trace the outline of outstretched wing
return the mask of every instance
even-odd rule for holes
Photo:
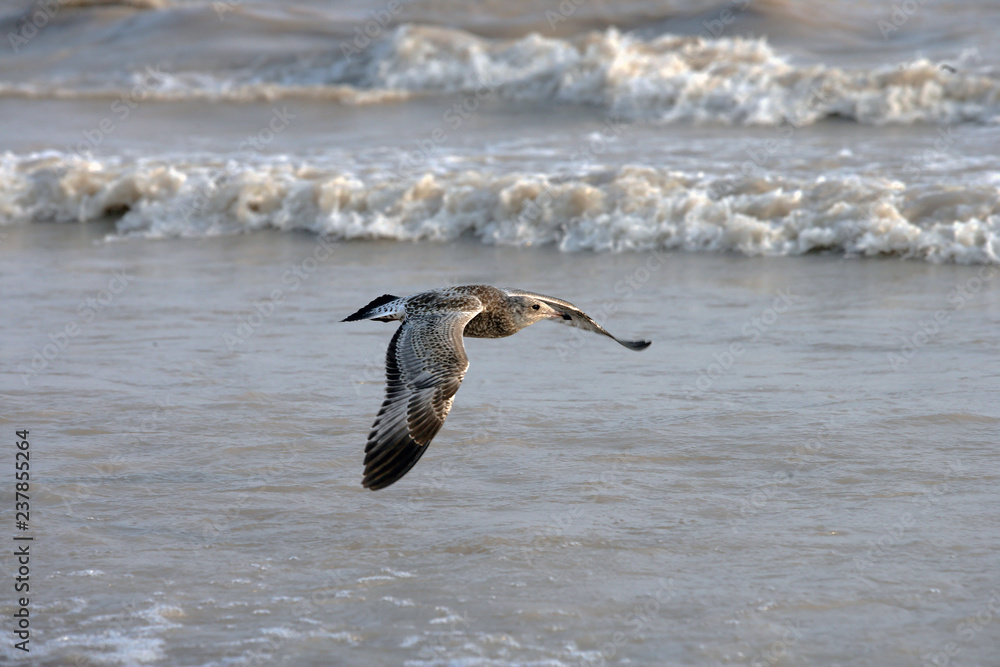
[[[651,341],[642,340],[632,341],[619,339],[610,333],[580,309],[568,301],[523,290],[507,289],[508,294],[516,296],[526,296],[538,299],[556,310],[563,317],[559,321],[570,326],[601,334],[611,338],[620,344],[632,350],[642,350],[650,345]]]
[[[447,310],[422,309],[420,313],[408,314],[390,342],[386,359],[387,386],[385,399],[372,428],[367,441],[363,486],[374,491],[389,486],[402,477],[419,459],[443,424],[468,367],[468,361],[462,339],[465,325],[482,310],[482,304],[474,297],[463,298],[457,311],[453,296],[449,301]]]

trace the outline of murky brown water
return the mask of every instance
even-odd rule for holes
[[[999,283],[989,268],[816,257],[760,260],[724,256],[567,254],[455,244],[356,243],[339,245],[310,271],[316,239],[307,235],[265,234],[193,241],[102,241],[96,228],[36,225],[11,229],[2,246],[4,429],[30,428],[33,478],[33,664],[428,664],[915,664],[954,648],[958,664],[989,664],[998,645],[997,412]],[[392,326],[337,321],[382,292],[477,281],[528,288],[568,298],[589,311],[614,310],[605,323],[614,333],[654,340],[642,354],[545,322],[506,340],[468,340],[471,367],[446,425],[420,463],[397,485],[374,494],[360,487],[363,441],[381,399],[381,360]],[[16,370],[71,320],[80,331],[26,386]],[[128,284],[87,323],[79,304],[100,296],[118,270]],[[940,310],[948,319],[926,339],[915,335]],[[909,354],[903,338],[919,344],[896,371],[889,354]],[[264,301],[277,288],[284,296],[271,311]],[[9,515],[14,497],[3,487],[3,511]],[[968,290],[960,309],[950,291]],[[18,658],[6,639],[3,656]],[[2,615],[14,613],[5,593]]]

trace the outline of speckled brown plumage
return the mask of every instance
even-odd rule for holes
[[[403,321],[391,340],[386,357],[386,396],[368,437],[363,485],[373,491],[391,485],[414,466],[444,422],[468,367],[462,336],[496,338],[509,336],[542,319],[551,319],[610,337],[630,349],[641,350],[649,345],[649,341],[625,341],[617,339],[570,302],[521,290],[503,289],[485,285],[471,285],[437,289],[406,297],[383,295],[343,320]]]

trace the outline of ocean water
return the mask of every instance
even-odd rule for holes
[[[0,335],[4,429],[31,431],[30,529],[16,529],[13,444],[0,490],[6,538],[31,536],[30,653],[16,649],[13,547],[0,560],[1,663],[37,665],[990,665],[1000,649],[1000,408],[1000,168],[999,6],[988,2],[492,2],[14,1],[0,8]],[[382,399],[385,349],[395,325],[339,321],[375,297],[468,282],[517,287],[568,298],[621,337],[651,339],[651,348],[635,354],[605,339],[545,321],[505,340],[466,340],[471,366],[447,422],[420,463],[393,487],[373,493],[360,487],[365,437]]]

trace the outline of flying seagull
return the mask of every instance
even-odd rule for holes
[[[367,439],[363,486],[374,491],[389,486],[401,478],[416,464],[444,422],[469,365],[461,337],[496,338],[509,336],[542,319],[551,319],[568,325],[602,334],[633,350],[644,350],[651,341],[629,341],[616,338],[573,304],[563,300],[526,291],[481,285],[470,285],[436,289],[405,297],[383,295],[343,320],[347,322],[367,319],[385,322],[402,321],[391,340],[386,357],[386,396]]]

